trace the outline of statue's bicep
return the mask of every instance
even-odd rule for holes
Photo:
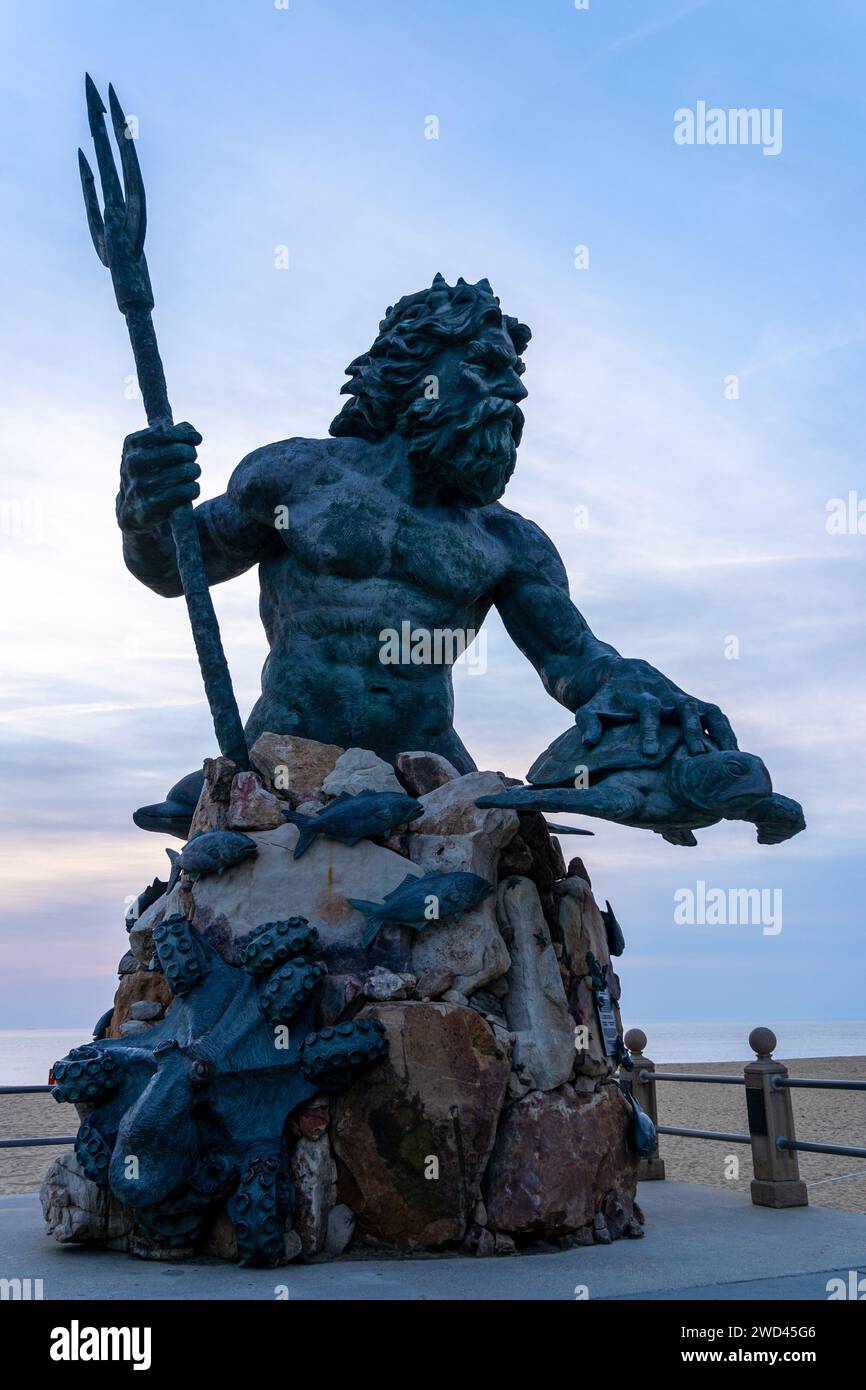
[[[266,557],[272,546],[278,544],[277,531],[246,515],[231,497],[224,495],[203,504],[196,511],[208,579],[211,584],[218,583],[241,574]]]

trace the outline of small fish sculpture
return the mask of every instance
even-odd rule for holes
[[[166,891],[170,894],[183,870],[192,881],[211,874],[221,875],[228,869],[257,853],[257,846],[254,840],[239,832],[226,830],[198,831],[180,853],[167,848],[166,852],[171,862],[171,872]]]
[[[456,916],[458,922],[463,913],[475,907],[493,891],[493,884],[472,872],[452,872],[448,873],[433,873],[418,877],[410,874],[379,903],[357,899],[347,899],[350,904],[367,919],[361,942],[364,948],[368,948],[386,923],[395,923],[419,932],[432,921]],[[431,906],[435,908],[431,916]]]
[[[414,820],[423,814],[423,807],[418,800],[402,793],[365,791],[354,795],[344,793],[314,816],[284,808],[283,813],[287,821],[299,827],[299,836],[293,856],[297,860],[319,835],[339,841],[348,846],[354,846],[362,840],[375,836],[388,836],[399,826]]]

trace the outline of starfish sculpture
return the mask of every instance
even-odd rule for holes
[[[82,1117],[74,1149],[86,1177],[109,1190],[133,1212],[137,1227],[157,1246],[173,1248],[192,1245],[215,1206],[225,1204],[234,1224],[240,1263],[274,1266],[286,1262],[285,1226],[295,1201],[287,1163],[286,1128],[292,1112],[318,1092],[346,1087],[358,1071],[387,1053],[387,1043],[379,1020],[363,1019],[309,1031],[313,995],[326,970],[312,958],[319,945],[315,928],[301,917],[260,926],[248,936],[240,966],[229,965],[182,915],[173,915],[153,930],[156,955],[174,997],[169,1013],[140,1040],[108,1039],[76,1048],[54,1066],[54,1099],[76,1104]]]

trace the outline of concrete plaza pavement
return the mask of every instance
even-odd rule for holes
[[[290,1300],[572,1300],[581,1296],[596,1300],[827,1300],[829,1279],[839,1276],[848,1284],[850,1270],[866,1276],[866,1216],[818,1207],[777,1210],[754,1207],[744,1194],[679,1182],[641,1183],[638,1197],[648,1219],[645,1239],[557,1252],[486,1258],[463,1256],[352,1259],[271,1270],[246,1269],[209,1260],[173,1264],[143,1261],[118,1253],[58,1245],[45,1234],[38,1198],[32,1194],[0,1197],[0,1278],[42,1279],[45,1300],[272,1300],[288,1291]]]

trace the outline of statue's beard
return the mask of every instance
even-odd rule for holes
[[[458,408],[445,401],[416,400],[403,413],[398,422],[399,433],[404,437],[417,482],[443,500],[465,505],[482,506],[492,503],[501,496],[514,470],[524,421],[523,413],[513,400],[490,396],[467,408],[463,402]]]

